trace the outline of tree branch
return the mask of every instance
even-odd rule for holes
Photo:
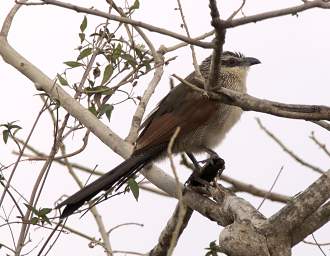
[[[290,156],[296,161],[302,165],[320,174],[323,174],[324,172],[322,169],[307,162],[303,159],[297,155],[291,150],[278,138],[264,126],[259,118],[256,118],[257,122],[260,128],[272,139]]]
[[[156,32],[161,34],[166,35],[191,44],[205,48],[212,48],[214,44],[205,42],[198,41],[174,32],[145,23],[140,21],[138,21],[128,18],[118,16],[109,14],[105,12],[100,11],[96,9],[87,8],[80,6],[62,2],[55,0],[42,0],[42,2],[48,4],[57,6],[68,9],[93,15],[110,19],[119,22],[129,24],[143,28],[148,30],[152,32]]]
[[[328,202],[322,206],[315,212],[307,218],[306,218],[302,224],[297,226],[292,232],[292,246],[293,246],[300,242],[309,235],[311,234],[330,221],[330,202]]]
[[[156,246],[150,251],[148,255],[151,256],[159,256],[168,255],[168,251],[171,240],[173,236],[173,233],[178,223],[180,207],[179,203],[178,203],[173,213],[171,218],[169,219],[158,240],[158,242]],[[181,207],[182,222],[179,229],[178,236],[180,236],[183,231],[186,227],[190,219],[193,212],[194,211],[190,208],[186,206],[185,205],[182,209]]]
[[[273,11],[266,12],[254,15],[244,17],[231,20],[227,20],[223,21],[223,24],[225,28],[232,28],[246,24],[253,23],[264,20],[272,18],[277,17],[288,15],[296,15],[300,12],[301,12],[314,8],[330,9],[330,3],[326,0],[315,0],[313,1],[307,1],[300,5],[295,6],[287,8],[285,8]]]
[[[264,226],[264,230],[268,229],[268,232],[279,234],[287,234],[297,227],[305,221],[307,217],[314,213],[325,201],[329,199],[330,195],[330,170],[326,172],[317,180],[304,191],[297,196],[289,203],[278,212],[270,218],[269,217],[268,223]]]
[[[219,84],[221,65],[221,58],[223,50],[223,45],[225,41],[225,28],[222,23],[219,12],[217,8],[217,4],[216,0],[211,0],[209,1],[209,5],[211,12],[211,17],[212,19],[211,23],[212,25],[215,29],[215,41],[214,39],[215,46],[213,50],[209,72],[208,80],[206,82],[204,86],[205,91],[210,91],[214,88],[218,86]]]

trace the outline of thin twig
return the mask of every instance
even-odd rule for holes
[[[163,56],[159,51],[157,52],[152,42],[151,41],[139,26],[132,25],[136,31],[137,31],[148,46],[154,59],[155,63],[156,71],[155,69],[154,75],[143,95],[137,107],[132,119],[131,126],[129,133],[125,140],[130,143],[132,143],[136,140],[142,119],[145,112],[146,107],[152,95],[162,76],[163,72],[163,68],[164,62]],[[124,12],[119,8],[117,6],[112,0],[106,0],[110,5],[114,6],[115,10],[124,18],[128,18],[127,17]]]
[[[312,242],[304,240],[302,242],[306,244],[313,245],[326,246],[330,246],[330,242],[328,243],[320,243],[316,244],[315,242]]]
[[[17,168],[26,147],[26,146],[30,139],[37,125],[42,114],[45,110],[48,103],[47,101],[46,101],[37,115],[37,116],[33,124],[22,148],[14,165],[10,175],[7,181],[7,183],[1,196],[0,202],[0,206],[1,206],[5,197],[7,191],[10,186],[11,181]]]
[[[49,236],[48,236],[46,240],[41,248],[38,253],[38,256],[40,256],[48,243],[57,230],[58,228],[62,223],[62,221],[60,221],[53,229]]]
[[[154,32],[156,32],[172,37],[191,44],[205,48],[213,48],[213,44],[194,40],[180,34],[161,28],[139,21],[134,20],[132,19],[114,15],[111,15],[105,12],[100,11],[96,9],[87,8],[80,6],[67,3],[54,0],[42,0],[44,3],[72,10],[79,12],[87,13],[93,15],[110,19],[118,22],[125,23],[140,27],[148,30]]]
[[[11,198],[13,202],[20,214],[20,217],[24,217],[23,211],[21,209],[18,203],[15,198],[12,194],[10,190],[8,188],[7,192],[10,197]],[[0,179],[0,183],[4,188],[5,186],[5,185],[3,181],[1,180]]]
[[[158,65],[154,73],[154,75],[147,88],[144,92],[133,116],[131,124],[131,128],[128,135],[125,139],[126,142],[132,143],[136,140],[142,119],[143,115],[145,112],[148,103],[156,87],[159,83],[164,71],[163,67],[164,61],[159,57],[160,62],[156,62],[158,63]]]
[[[311,9],[315,8],[330,9],[330,4],[328,1],[320,0],[315,0],[313,1],[307,1],[301,5],[297,5],[292,7],[275,10],[258,14],[235,19],[231,20],[223,21],[224,24],[223,24],[225,28],[232,28],[246,24],[253,23],[276,17],[279,17],[287,15],[296,15],[301,12]]]
[[[233,191],[238,192],[245,192],[258,197],[265,198],[269,199],[269,200],[283,203],[287,203],[290,201],[291,197],[277,193],[266,191],[266,190],[256,187],[250,184],[245,183],[225,175],[221,175],[220,179],[226,182],[227,182],[233,186]]]
[[[177,238],[179,237],[179,231],[181,226],[182,226],[184,215],[184,211],[185,205],[183,204],[182,195],[181,183],[180,182],[177,174],[176,169],[173,158],[172,153],[173,146],[176,139],[180,132],[181,127],[177,127],[171,138],[167,148],[167,153],[170,160],[171,168],[175,178],[178,201],[179,206],[177,219],[178,218],[176,225],[173,231],[168,250],[166,256],[171,256],[173,252],[175,246],[177,242]]]
[[[78,149],[72,152],[65,155],[59,156],[54,158],[54,161],[58,161],[63,159],[65,158],[69,158],[73,156],[75,156],[79,154],[85,150],[87,146],[89,136],[90,132],[90,130],[86,130],[86,132],[82,140],[83,140],[83,145]],[[48,156],[41,153],[40,152],[39,156],[35,157],[29,157],[28,160],[33,161],[47,160]]]
[[[317,241],[313,233],[311,234],[314,241],[323,255],[326,256],[328,256],[326,254],[321,247]]]
[[[163,46],[162,49],[162,53],[166,53],[174,51],[180,48],[184,47],[188,45],[188,43],[184,42],[180,42],[180,43],[170,46],[167,47]],[[193,40],[201,40],[211,36],[215,33],[214,32],[213,30],[193,38]]]
[[[115,226],[110,229],[109,230],[107,233],[109,236],[110,234],[110,233],[119,228],[124,226],[135,225],[140,227],[144,227],[144,224],[133,222],[130,222],[121,224]]]
[[[205,90],[200,88],[196,85],[195,85],[184,79],[180,77],[175,74],[172,74],[172,76],[180,81],[181,83],[190,87],[194,90],[199,92],[205,96],[209,95],[208,94],[206,90],[205,92]]]
[[[246,0],[242,0],[242,2],[241,6],[230,15],[227,20],[232,20],[241,10],[242,12],[243,7],[245,6]]]
[[[281,175],[283,168],[283,166],[282,166],[276,176],[273,183],[270,188],[267,194],[266,194],[261,202],[257,208],[258,211],[260,211],[260,209],[263,204],[268,197],[269,195],[272,191],[279,178],[280,174]]]
[[[320,142],[315,136],[314,132],[311,132],[310,139],[312,139],[322,150],[329,158],[330,156],[330,151],[327,149],[326,144]]]
[[[7,225],[12,239],[13,245],[16,250],[17,247],[15,242],[15,238],[11,225],[7,223],[9,223],[9,216],[7,216],[6,212],[3,206],[0,208],[3,210],[4,216],[4,221],[9,225]]]
[[[256,120],[260,128],[272,139],[288,154],[299,163],[304,166],[320,174],[322,174],[325,172],[322,169],[307,162],[294,153],[292,150],[288,149],[286,145],[284,145],[284,143],[272,133],[262,124],[260,119],[258,118],[256,118]]]
[[[193,63],[195,71],[196,76],[200,79],[203,79],[203,77],[200,71],[196,56],[195,49],[194,51],[194,46],[190,44],[190,47],[192,55]],[[183,25],[184,28],[189,39],[190,38],[191,38],[190,34],[185,18],[183,11],[182,5],[180,0],[177,0],[178,8],[180,12],[181,17]]]
[[[102,238],[104,247],[106,251],[107,255],[111,256],[112,254],[112,250],[109,238],[109,236],[106,230],[102,217],[99,213],[96,207],[89,207],[94,218],[99,230],[100,234]],[[69,172],[77,184],[78,184],[81,189],[85,185],[81,182],[79,178],[75,173],[70,163],[66,157],[64,160],[65,161],[65,165],[69,171]],[[65,155],[65,148],[62,144],[61,150],[64,155]],[[91,206],[91,202],[90,205]]]

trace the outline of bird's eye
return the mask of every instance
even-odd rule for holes
[[[227,63],[228,63],[229,66],[235,66],[237,63],[236,59],[230,58],[232,59],[229,59]]]

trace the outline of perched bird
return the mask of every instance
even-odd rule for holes
[[[205,152],[212,152],[212,148],[219,144],[226,134],[239,119],[243,110],[234,106],[226,105],[217,101],[209,99],[190,87],[181,83],[172,89],[165,98],[162,99],[156,108],[142,124],[142,130],[136,142],[135,150],[129,158],[116,167],[65,200],[56,207],[66,206],[61,215],[61,219],[70,215],[85,203],[91,199],[101,191],[110,189],[121,185],[125,182],[133,175],[149,163],[162,157],[165,156],[168,143],[177,127],[180,127],[180,131],[176,139],[172,149],[173,153],[185,152],[192,156],[193,153]],[[211,85],[212,88],[223,87],[241,92],[246,92],[246,80],[247,72],[250,66],[261,63],[257,58],[247,57],[241,54],[227,51],[222,53],[219,84],[215,85]],[[208,79],[211,60],[211,56],[203,61],[200,66],[201,73],[205,80]],[[205,86],[195,76],[194,71],[185,80],[202,88]]]

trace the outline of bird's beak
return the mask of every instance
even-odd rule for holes
[[[245,62],[247,66],[250,66],[262,63],[257,59],[253,57],[245,57],[244,59],[244,63]]]

